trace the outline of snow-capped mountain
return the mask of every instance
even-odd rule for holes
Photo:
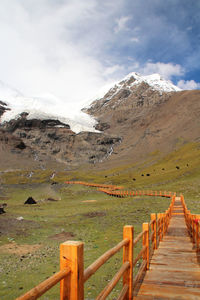
[[[154,90],[156,90],[162,92],[172,92],[181,91],[181,89],[174,85],[171,81],[163,79],[160,74],[155,74],[144,76],[134,72],[130,73],[119,83],[119,87],[120,86],[125,82],[129,81],[132,78],[136,79],[133,81],[135,82],[130,83],[130,87],[133,86],[135,86],[141,84],[142,82],[146,83]]]
[[[93,117],[81,111],[80,104],[78,103],[66,103],[62,100],[51,94],[40,95],[39,97],[26,97],[19,91],[7,85],[0,81],[0,100],[7,105],[1,118],[1,123],[11,121],[9,120],[18,118],[22,112],[27,112],[27,120],[34,119],[38,119],[42,120],[49,119],[55,119],[61,121],[62,123],[69,124],[71,129],[75,132],[88,131],[95,132],[96,121]],[[164,80],[159,74],[155,74],[146,76],[142,76],[133,72],[128,75],[120,81],[111,85],[102,88],[99,94],[97,95],[87,103],[87,107],[90,106],[91,102],[106,96],[107,101],[111,99],[118,93],[124,89],[129,90],[136,88],[143,83],[147,84],[151,89],[160,92],[158,93],[167,92],[175,92],[181,90],[169,81]]]
[[[181,91],[179,88],[174,85],[169,81],[164,80],[159,74],[154,74],[146,76],[143,76],[137,73],[133,72],[122,79],[122,80],[115,83],[106,92],[105,91],[103,97],[101,93],[90,105],[85,107],[82,111],[89,113],[89,114],[98,118],[101,114],[105,114],[105,110],[116,110],[117,108],[121,111],[123,106],[132,110],[137,111],[139,107],[139,113],[141,113],[141,107],[151,106],[156,103],[162,102],[172,94]],[[97,129],[100,126],[96,126]]]
[[[69,124],[72,131],[77,133],[83,131],[95,131],[94,126],[96,122],[94,118],[82,112],[76,104],[77,103],[64,103],[58,98],[51,94],[47,94],[36,97],[26,97],[18,91],[10,87],[2,82],[0,82],[0,100],[4,105],[5,110],[1,117],[1,123],[7,122],[13,119],[17,119],[22,112],[27,112],[27,120],[34,119],[41,119],[39,120],[53,119],[61,121],[62,123]]]
[[[1,165],[7,161],[12,164],[17,161],[19,165],[26,164],[27,158],[31,164],[42,168],[50,163],[54,164],[58,162],[69,165],[76,165],[85,162],[95,163],[97,161],[101,161],[110,155],[114,144],[119,143],[121,139],[118,136],[106,135],[97,131],[94,127],[96,123],[95,119],[87,114],[80,111],[79,106],[74,103],[66,103],[62,100],[48,94],[37,97],[25,97],[19,92],[0,82],[0,163]]]
[[[93,105],[94,101],[100,100],[101,99],[106,98],[107,101],[112,99],[116,94],[125,89],[130,91],[136,89],[142,84],[146,84],[151,91],[156,91],[160,93],[160,94],[164,93],[168,93],[181,91],[181,89],[173,84],[171,81],[163,79],[161,75],[157,74],[147,75],[148,76],[143,76],[135,72],[131,72],[126,76],[122,79],[118,81],[108,85],[102,88],[96,95],[96,96],[86,103],[85,104],[85,108],[88,108]]]
[[[95,164],[106,160],[117,165],[119,161],[135,161],[155,151],[170,151],[176,146],[178,139],[192,141],[199,139],[199,125],[198,121],[199,101],[199,91],[181,91],[169,81],[164,80],[157,74],[142,76],[136,73],[131,73],[120,81],[102,90],[100,95],[96,95],[95,100],[83,111],[87,113],[80,112],[80,104],[68,104],[52,95],[41,95],[37,97],[25,97],[19,92],[0,83],[0,115],[1,119],[0,134],[0,163],[4,162],[6,166],[12,161],[21,166],[28,159],[32,165],[38,164],[39,167],[49,166],[49,163],[55,163],[60,162],[65,165],[76,166],[87,163]],[[90,132],[95,130],[99,132]],[[96,122],[95,129],[93,127]]]

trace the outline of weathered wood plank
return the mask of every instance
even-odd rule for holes
[[[183,208],[179,199],[176,198],[168,231],[159,245],[159,248],[155,251],[150,263],[150,270],[146,272],[146,274],[138,292],[134,295],[134,299],[196,299],[200,299],[200,264],[198,259],[196,250],[189,237],[187,231],[183,213]]]
[[[150,297],[147,299],[160,299],[158,300],[167,299],[177,299],[195,300],[199,299],[200,295],[200,293],[199,288],[187,287],[178,286],[172,285],[166,285],[150,284],[150,285],[143,283],[140,289],[140,292],[136,298],[133,299],[146,299],[146,297]]]

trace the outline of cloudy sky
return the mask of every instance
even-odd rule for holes
[[[63,101],[76,102],[85,101],[93,97],[101,87],[113,81],[120,79],[132,71],[146,75],[154,73],[159,73],[166,79],[170,80],[183,89],[193,89],[200,88],[200,0],[108,0],[104,1],[100,0],[1,0],[0,11],[0,37],[1,41],[0,54],[0,81],[17,89],[27,96],[43,96],[54,95]]]

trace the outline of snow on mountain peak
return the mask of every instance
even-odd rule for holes
[[[150,86],[155,90],[162,92],[174,92],[181,91],[181,89],[174,85],[173,84],[171,81],[163,79],[160,74],[157,74],[157,73],[149,75],[143,76],[137,73],[134,72],[130,73],[121,81],[127,81],[131,79],[132,76],[135,80],[131,85],[132,86],[140,84],[143,82],[147,83]]]
[[[84,108],[86,109],[90,107],[93,103],[93,102],[101,99],[105,97],[106,95],[106,100],[110,100],[122,89],[130,89],[135,86],[139,86],[140,84],[144,83],[148,84],[151,88],[152,90],[160,92],[160,93],[165,92],[176,92],[181,91],[181,89],[174,85],[171,81],[163,79],[160,74],[154,73],[156,74],[147,75],[143,76],[140,74],[135,72],[131,72],[122,79],[119,81],[111,83],[110,84],[103,87],[96,95],[96,96],[91,99],[86,103],[85,104]]]

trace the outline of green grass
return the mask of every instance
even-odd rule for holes
[[[32,220],[39,226],[35,228],[26,228],[26,235],[7,234],[7,239],[3,240],[0,245],[7,243],[11,240],[19,244],[41,244],[41,248],[37,252],[24,255],[25,257],[12,254],[0,254],[2,263],[1,265],[2,271],[0,285],[0,299],[13,299],[59,270],[59,242],[48,238],[63,231],[67,232],[71,232],[75,235],[74,240],[84,241],[85,245],[85,268],[89,265],[102,254],[110,248],[117,244],[122,238],[123,226],[127,224],[133,225],[135,229],[135,234],[139,233],[143,222],[149,221],[151,212],[158,212],[163,211],[169,206],[169,200],[161,198],[148,197],[144,198],[121,198],[109,197],[102,193],[97,192],[95,188],[89,188],[75,185],[65,186],[61,186],[56,195],[60,195],[61,200],[54,202],[42,203],[35,205],[24,207],[24,201],[30,193],[35,199],[41,199],[41,197],[47,189],[47,184],[41,184],[38,188],[37,183],[35,189],[33,185],[31,190],[25,186],[16,186],[9,190],[10,199],[8,201],[7,216],[14,218],[21,216],[26,220]],[[86,285],[85,291],[87,299],[93,299],[106,283],[114,274],[120,266],[122,259],[122,253],[119,253],[103,267],[89,281]],[[45,299],[55,299],[57,291],[55,287],[42,298]],[[87,217],[91,212],[100,212],[103,216]],[[98,202],[85,203],[81,201],[86,200],[95,200]]]
[[[117,198],[108,196],[92,188],[76,185],[65,185],[64,180],[80,180],[101,183],[122,185],[126,188],[132,190],[136,189],[169,190],[184,194],[186,203],[193,213],[200,213],[200,184],[200,148],[198,142],[182,145],[177,145],[177,149],[168,155],[161,157],[160,153],[152,153],[143,164],[138,164],[133,163],[107,170],[101,170],[85,167],[78,170],[57,172],[54,181],[58,181],[59,185],[51,185],[50,176],[53,170],[35,170],[31,179],[27,177],[28,173],[21,171],[3,173],[0,178],[2,183],[1,192],[9,198],[5,201],[8,205],[5,216],[1,214],[0,218],[10,218],[15,219],[20,216],[31,223],[26,223],[24,234],[17,234],[14,230],[2,235],[0,246],[14,241],[18,244],[40,244],[41,248],[35,252],[24,255],[25,256],[0,252],[1,263],[0,268],[1,275],[0,284],[0,299],[13,299],[31,288],[59,270],[59,241],[54,240],[49,237],[64,231],[74,233],[72,239],[84,242],[84,256],[85,268],[89,265],[103,253],[118,243],[122,238],[123,225],[134,225],[135,235],[141,231],[142,223],[150,221],[150,213],[164,212],[169,204],[169,200],[164,198],[156,197]],[[110,260],[89,279],[85,286],[85,299],[93,299],[108,282],[119,268],[122,261],[122,253],[119,253]],[[58,287],[54,287],[40,299],[57,299],[59,294]],[[40,201],[37,205],[27,206],[23,204],[29,195]],[[49,197],[59,200],[55,202],[42,201]],[[120,288],[120,284],[109,298],[112,299]],[[93,212],[99,212],[101,216],[88,217]],[[96,202],[84,203],[85,200],[96,200]],[[140,248],[136,248],[136,253]]]

